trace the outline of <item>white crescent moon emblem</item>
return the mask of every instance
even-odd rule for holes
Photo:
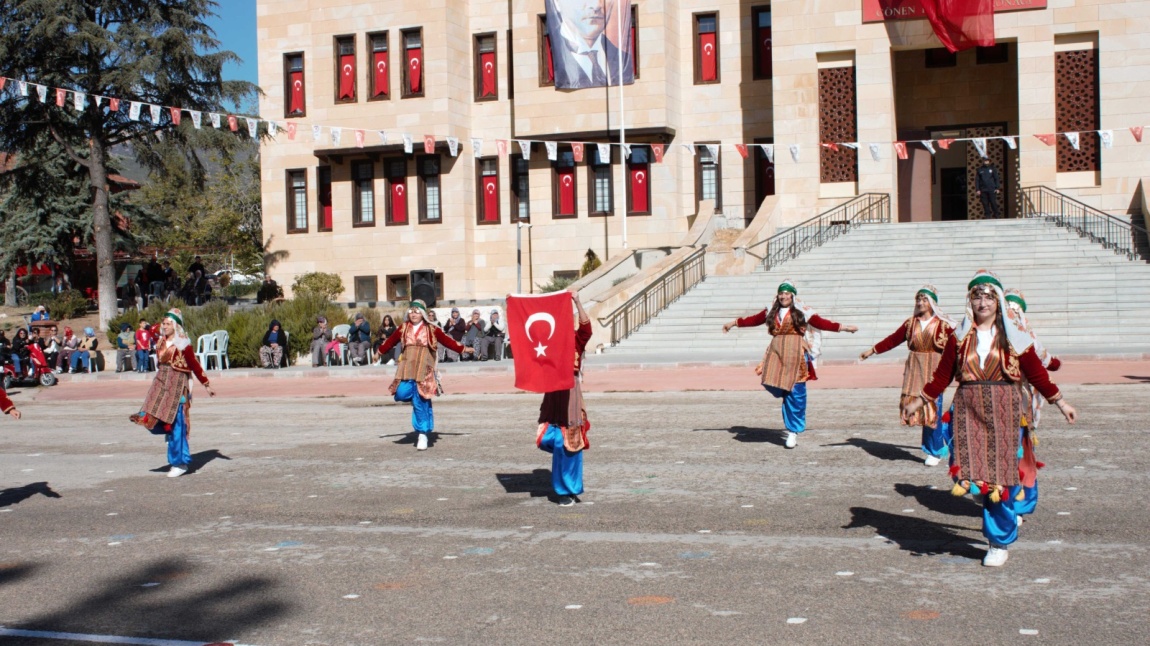
[[[400,196],[404,195],[404,185],[400,184],[396,184],[394,189],[396,194]]]
[[[772,41],[771,38],[766,38],[763,40],[763,44],[769,47]]]
[[[488,62],[486,63],[485,63],[484,67],[486,71],[492,71],[494,66],[492,62]]]
[[[353,71],[353,67],[349,64],[345,64],[343,68],[343,70],[345,74],[349,74]]]
[[[377,63],[376,67],[378,71],[382,72],[386,70],[387,65],[385,61],[381,60]]]
[[[544,321],[549,325],[550,329],[547,338],[548,340],[553,336],[555,329],[555,318],[548,313],[542,312],[538,312],[530,316],[524,324],[524,329],[528,340],[533,342],[536,340],[532,338],[530,330],[533,323],[539,321]]]
[[[418,68],[420,64],[419,59],[415,58],[411,58],[409,63],[410,63],[411,68],[414,69]]]
[[[492,182],[488,182],[486,186],[487,193],[490,194],[494,194],[495,190],[495,184]]]
[[[297,90],[302,89],[302,81],[296,80],[293,85],[293,87]]]
[[[563,185],[566,186],[570,186],[572,182],[572,178],[569,176],[564,176],[563,179]]]
[[[645,173],[641,171],[640,171],[635,174],[636,180],[640,184],[644,182],[645,177]]]
[[[711,54],[714,48],[712,44],[709,43],[704,46],[704,53],[709,54]]]

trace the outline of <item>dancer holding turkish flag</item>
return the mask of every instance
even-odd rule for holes
[[[575,290],[537,296],[508,296],[509,329],[517,332],[511,336],[516,370],[516,387],[544,393],[538,420],[537,447],[552,454],[552,484],[560,506],[572,506],[583,492],[583,450],[589,448],[587,432],[591,426],[587,418],[580,385],[582,360],[592,333],[589,317],[583,307]],[[544,339],[540,333],[540,323],[547,323],[549,335]],[[574,327],[571,304],[578,310],[578,328]],[[567,335],[566,331],[574,328],[573,335]]]
[[[436,375],[437,361],[437,345],[442,344],[450,350],[463,354],[470,352],[436,326],[426,323],[427,306],[423,301],[417,299],[410,303],[407,318],[378,348],[379,355],[385,355],[398,343],[402,341],[402,354],[398,362],[396,375],[389,390],[397,402],[413,402],[412,424],[417,436],[416,449],[422,451],[428,448],[428,436],[434,429],[434,418],[431,398],[439,393]]]

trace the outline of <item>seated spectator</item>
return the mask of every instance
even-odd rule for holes
[[[92,362],[97,360],[96,356],[98,344],[98,340],[95,335],[95,331],[91,326],[84,329],[84,338],[80,341],[76,351],[71,353],[70,366],[69,373],[77,373],[81,365],[86,373],[91,371]]]
[[[0,330],[0,366],[6,365],[6,364],[11,362],[11,341],[3,330]]]
[[[23,374],[23,369],[29,366],[30,362],[30,356],[28,348],[29,341],[29,335],[27,329],[21,328],[15,334],[12,341],[9,355],[11,359],[17,374]]]
[[[288,339],[278,320],[272,320],[262,340],[259,355],[262,367],[266,369],[275,369],[283,365],[284,353],[288,347]]]
[[[201,275],[206,275],[206,268],[202,262],[201,256],[197,255],[193,258],[193,263],[189,267],[188,272],[194,274],[198,273]]]
[[[61,374],[70,360],[71,356],[78,348],[81,340],[73,334],[73,330],[69,327],[65,327],[63,337],[57,359],[55,363],[56,371]]]
[[[141,320],[134,336],[135,342],[135,367],[137,372],[144,373],[148,372],[150,367],[149,356],[152,345],[152,338],[150,326],[146,320]]]
[[[463,343],[464,347],[473,349],[470,357],[464,357],[463,360],[470,360],[474,361],[478,360],[479,354],[479,347],[483,345],[482,339],[486,336],[487,324],[481,317],[481,313],[479,309],[474,309],[466,325]]]
[[[270,274],[267,274],[257,293],[257,304],[269,302],[273,302],[282,296],[281,290],[276,282],[271,278]]]
[[[376,347],[392,335],[397,328],[391,315],[385,314],[382,318],[381,326],[379,330],[379,336],[380,340]],[[385,354],[380,356],[380,364],[392,365],[401,354],[402,350],[402,341]],[[432,310],[428,312],[430,321],[430,316],[434,311]]]
[[[461,318],[459,309],[456,306],[451,309],[450,317],[442,326],[443,330],[458,343],[462,344],[463,338],[467,330],[467,322]],[[440,344],[439,346],[440,362],[452,362],[460,360],[460,355]]]
[[[148,291],[145,277],[142,270],[135,275],[132,287],[137,309],[142,312],[147,306]]]
[[[189,272],[185,281],[180,291],[180,297],[189,305],[194,305],[196,298],[196,276],[194,272]]]
[[[369,350],[371,346],[371,331],[368,323],[362,313],[357,313],[347,336],[350,365],[366,365],[369,361]]]
[[[58,335],[58,329],[54,326],[48,327],[46,333],[39,338],[38,342],[48,366],[51,367],[57,364],[59,357],[61,345],[61,341]]]
[[[498,311],[493,309],[489,314],[489,322],[486,334],[481,340],[482,344],[479,349],[481,361],[486,361],[492,358],[496,361],[501,360],[506,337],[506,324],[502,320]]]
[[[319,315],[317,318],[317,325],[313,329],[311,345],[310,346],[312,367],[319,367],[324,365],[324,357],[325,349],[332,340],[332,335],[331,331],[327,326],[327,319]]]
[[[135,349],[135,336],[132,331],[130,324],[125,322],[121,324],[121,333],[117,336],[116,345],[117,352],[116,365],[116,372],[125,372],[136,368],[134,359]]]
[[[34,312],[31,317],[31,321],[34,322],[46,320],[52,320],[49,313],[45,306],[39,305]]]

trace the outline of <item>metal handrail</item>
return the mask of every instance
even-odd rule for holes
[[[890,221],[891,208],[889,194],[865,193],[800,224],[775,234],[769,238],[749,246],[744,251],[761,260],[767,270],[781,263],[795,258],[801,253],[818,247],[850,230],[866,223],[885,223]],[[761,256],[751,252],[752,248],[767,245],[765,254]]]
[[[611,326],[611,345],[615,345],[651,319],[700,282],[705,279],[705,247],[701,247],[666,271],[641,291],[612,312],[598,319],[601,326]]]
[[[1139,238],[1144,241],[1148,240],[1147,229],[1115,217],[1043,185],[1022,188],[1024,217],[1040,217],[1051,223],[1076,231],[1080,236],[1135,261],[1140,255],[1138,248]]]

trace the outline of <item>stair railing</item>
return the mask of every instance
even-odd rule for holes
[[[626,338],[638,328],[646,323],[696,285],[705,279],[705,247],[701,247],[663,273],[641,291],[610,313],[598,319],[600,325],[611,328],[611,342],[612,346]]]
[[[1022,188],[1023,217],[1039,218],[1074,231],[1085,238],[1132,260],[1139,258],[1139,241],[1146,242],[1148,234],[1146,229],[1135,224],[1110,215],[1100,210],[1085,204],[1046,186],[1040,185]]]
[[[890,222],[891,207],[889,194],[865,193],[798,225],[789,228],[746,248],[746,253],[761,260],[765,268],[769,269],[788,260],[794,259],[804,252],[814,249],[863,224]],[[767,247],[763,255],[758,255],[750,250],[763,245]]]

